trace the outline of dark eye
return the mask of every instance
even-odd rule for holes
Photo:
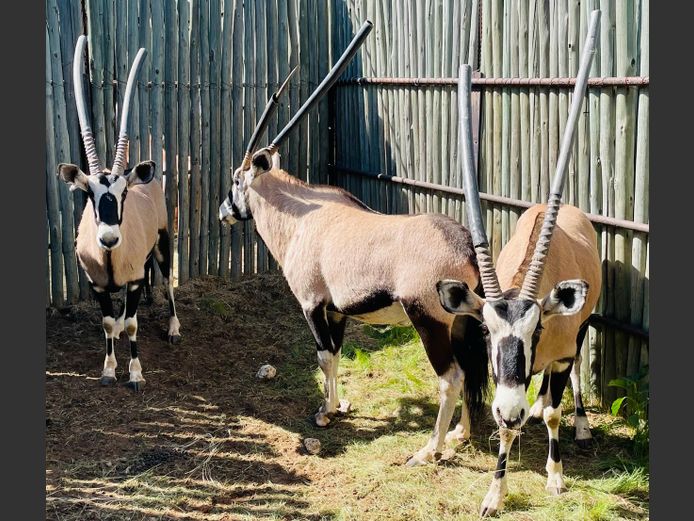
[[[480,323],[479,327],[483,335],[489,335],[489,330],[485,323]]]

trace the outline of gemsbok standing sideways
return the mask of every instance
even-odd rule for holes
[[[252,155],[252,159],[234,172],[232,188],[220,208],[220,220],[227,223],[254,219],[258,232],[281,267],[291,290],[299,302],[316,343],[318,362],[324,376],[325,401],[315,415],[315,423],[321,427],[327,426],[338,411],[345,412],[337,395],[338,366],[347,317],[373,324],[412,324],[420,335],[429,359],[439,379],[440,406],[433,434],[427,445],[408,460],[408,465],[422,464],[437,458],[445,442],[466,439],[470,437],[470,415],[482,408],[488,377],[488,362],[481,332],[476,322],[449,314],[440,305],[435,285],[438,279],[456,277],[475,288],[480,283],[469,231],[452,219],[442,215],[383,215],[371,210],[349,193],[337,187],[310,185],[280,169],[277,150],[285,137],[335,80],[370,29],[368,21],[326,78],[269,146]],[[464,388],[461,428],[446,436],[457,400]],[[254,132],[255,137],[262,133],[262,128]]]
[[[83,58],[86,37],[82,34],[77,41],[73,62],[73,77],[77,110],[90,173],[86,175],[74,164],[58,164],[58,173],[71,190],[80,189],[86,192],[89,200],[85,207],[79,226],[76,241],[77,257],[88,278],[103,315],[102,323],[106,339],[106,355],[100,381],[103,386],[116,383],[116,362],[114,343],[124,329],[129,339],[131,353],[128,387],[139,391],[145,383],[137,347],[137,310],[145,278],[145,264],[153,253],[161,269],[167,290],[170,314],[168,332],[169,341],[176,344],[180,339],[180,324],[176,314],[171,275],[171,258],[168,232],[166,203],[161,183],[155,176],[155,162],[143,161],[130,170],[125,170],[128,141],[127,131],[129,110],[139,69],[146,53],[145,49],[140,49],[130,70],[123,102],[119,135],[112,170],[105,169],[97,154],[95,142],[89,123],[82,82]],[[119,291],[126,287],[126,297],[119,318],[115,316],[110,293]]]
[[[594,52],[600,11],[591,13],[590,24],[548,204],[532,206],[519,219],[513,236],[499,254],[495,272],[483,223],[473,161],[470,119],[470,95],[471,73],[468,66],[461,67],[459,86],[460,140],[468,216],[485,296],[477,296],[464,281],[442,280],[437,285],[443,307],[456,315],[470,315],[483,323],[496,388],[491,410],[499,427],[500,445],[497,467],[491,486],[482,504],[481,515],[491,515],[500,509],[507,491],[506,463],[513,441],[529,416],[530,410],[526,395],[532,374],[545,370],[547,381],[545,392],[537,400],[549,434],[549,452],[546,468],[548,473],[547,490],[557,494],[564,490],[564,485],[558,440],[562,396],[585,333],[586,322],[599,297],[601,286],[601,266],[595,230],[583,211],[568,205],[560,205],[562,190],[575,127],[585,92],[588,73]]]

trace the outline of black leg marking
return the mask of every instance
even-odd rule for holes
[[[151,305],[153,301],[152,286],[153,262],[154,262],[153,255],[151,251],[145,263],[144,269],[143,292],[144,300],[147,305]]]
[[[494,474],[495,479],[502,479],[505,475],[507,463],[507,455],[505,452],[501,452],[498,457],[495,475]]]
[[[305,317],[316,342],[316,347],[318,351],[322,351],[326,350],[334,354],[336,353],[338,348],[334,347],[325,307],[320,305],[310,310],[304,310]]]
[[[138,355],[138,350],[137,341],[130,338],[137,335],[137,327],[136,322],[128,324],[128,320],[136,316],[137,310],[142,292],[144,287],[144,280],[140,280],[135,282],[128,286],[128,290],[126,294],[126,310],[125,315],[126,329],[129,339],[131,354],[131,371],[134,360],[137,363],[140,371]],[[133,381],[131,375],[131,379],[127,385],[132,390],[137,391],[141,390],[145,381]],[[130,289],[135,285],[135,289]]]
[[[169,235],[167,230],[165,229],[159,231],[159,235],[156,247],[157,251],[161,256],[161,260],[157,259],[161,271],[164,278],[170,278],[171,259]]]
[[[328,313],[327,316],[332,344],[336,351],[340,349],[343,343],[345,329],[347,321],[347,317],[342,315],[336,315],[332,313]]]
[[[560,454],[558,440],[554,439],[550,439],[550,458],[555,462],[559,462],[561,458],[560,459]]]
[[[552,372],[550,382],[551,403],[553,408],[558,408],[561,402],[563,393],[570,375],[573,363],[573,361],[571,361],[566,369],[560,372]]]
[[[546,394],[548,389],[549,383],[549,374],[546,370],[543,375],[543,380],[542,378],[541,386],[539,391],[538,396],[542,396]]]

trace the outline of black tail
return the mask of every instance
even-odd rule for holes
[[[455,317],[451,332],[452,347],[458,363],[464,372],[464,396],[473,422],[478,418],[483,409],[489,386],[488,359],[487,345],[479,322],[471,317],[459,315]]]

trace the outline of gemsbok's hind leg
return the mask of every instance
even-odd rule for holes
[[[592,436],[582,400],[582,391],[580,369],[582,357],[581,354],[581,348],[588,327],[586,322],[581,328],[577,336],[577,354],[571,372],[570,376],[574,399],[575,411],[574,419],[575,441],[578,446],[583,449],[587,449],[591,447],[592,443]]]
[[[172,344],[177,344],[181,341],[180,328],[180,323],[177,317],[175,305],[173,286],[173,278],[171,272],[171,254],[169,236],[167,230],[160,230],[158,241],[154,249],[154,253],[164,279],[164,284],[167,291],[167,297],[169,308],[168,342]]]
[[[134,391],[140,391],[145,384],[145,380],[142,375],[142,368],[138,357],[137,338],[137,331],[138,327],[137,316],[137,310],[143,288],[143,281],[131,283],[127,285],[125,308],[125,318],[124,323],[126,332],[130,343],[131,357],[129,365],[129,381],[126,385]]]
[[[339,405],[337,390],[337,377],[341,348],[342,338],[344,333],[345,321],[335,321],[331,324],[324,306],[317,306],[303,310],[305,317],[315,340],[319,365],[324,375],[324,391],[325,401],[314,417],[316,425],[320,427],[326,427],[330,422],[333,415],[337,412]],[[339,343],[334,342],[334,337]]]
[[[106,354],[100,380],[100,384],[104,386],[116,384],[116,373],[117,363],[115,353],[115,339],[119,337],[121,330],[118,322],[115,317],[112,300],[109,292],[102,288],[92,286],[96,300],[98,301],[102,314],[102,326],[104,331],[106,342]]]
[[[145,302],[148,305],[152,304],[153,300],[152,287],[151,281],[154,261],[152,253],[150,253],[145,262],[144,271],[143,291],[142,295]]]
[[[419,335],[425,348],[428,357],[439,379],[439,393],[440,405],[432,436],[424,447],[415,453],[407,462],[407,466],[422,465],[438,459],[443,449],[447,433],[455,408],[457,400],[461,393],[463,382],[463,372],[454,357],[450,339],[449,326],[421,313],[418,306],[406,306],[406,311]]]

